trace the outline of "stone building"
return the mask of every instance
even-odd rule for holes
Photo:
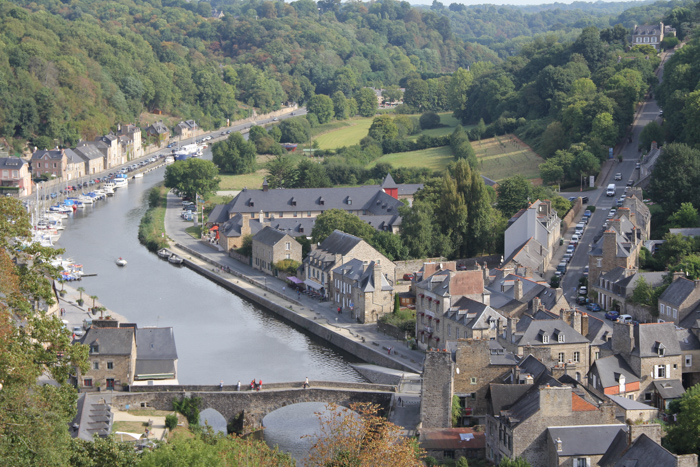
[[[91,390],[95,388],[122,390],[123,385],[131,385],[134,379],[136,364],[137,350],[134,327],[97,327],[91,326],[79,342],[89,347],[89,370],[83,375],[78,369],[76,383],[79,390]]]
[[[28,196],[33,193],[31,175],[29,171],[29,164],[23,159],[15,157],[0,158],[0,196],[8,194],[12,196]]]
[[[104,135],[96,138],[94,142],[86,142],[89,144],[93,144],[98,148],[105,158],[104,168],[109,169],[124,164],[127,160],[125,155],[120,150],[118,137],[111,133]]]
[[[597,405],[583,393],[550,377],[545,377],[537,384],[523,385],[524,393],[507,405],[502,406],[498,413],[486,416],[486,455],[488,460],[498,464],[504,456],[513,459],[520,456],[534,466],[558,465],[551,460],[549,427],[559,427],[618,424],[612,404]]]
[[[64,177],[67,164],[67,158],[64,150],[56,148],[52,150],[35,150],[30,161],[32,170],[32,174],[36,177],[45,174],[58,178]]]
[[[692,322],[696,319],[697,311],[700,310],[700,280],[690,280],[685,277],[683,271],[673,273],[673,281],[659,297],[658,302],[659,320],[679,324],[689,317]]]
[[[196,135],[196,122],[193,120],[188,120],[186,121],[181,121],[175,126],[174,131],[175,135],[183,139],[187,139],[192,137]]]
[[[644,45],[650,45],[658,51],[661,49],[661,43],[665,36],[675,36],[676,32],[671,26],[667,26],[662,22],[655,25],[634,25],[631,41],[631,46]]]
[[[97,174],[105,170],[105,159],[102,153],[94,145],[83,143],[78,144],[74,151],[84,162],[85,166],[85,174]]]
[[[622,267],[615,267],[615,268],[600,275],[596,283],[589,282],[589,292],[596,292],[593,296],[597,296],[597,302],[603,310],[616,310],[623,314],[630,314],[635,319],[639,321],[650,321],[650,310],[643,308],[636,304],[631,303],[629,299],[641,278],[652,287],[657,287],[662,285],[665,272],[639,272],[635,269],[626,269]]]
[[[153,136],[157,137],[159,142],[168,140],[170,136],[170,132],[166,125],[161,121],[157,121],[147,127],[146,131],[149,136]]]
[[[562,319],[535,319],[529,316],[524,316],[520,319],[514,318],[509,318],[504,331],[499,337],[499,342],[507,349],[518,355],[525,355],[532,352],[532,349],[539,349],[540,355],[548,357],[543,360],[546,365],[559,368],[562,373],[569,375],[577,381],[584,382],[589,368],[590,342],[581,332],[588,332],[582,328],[587,327],[587,315],[574,311],[572,318],[572,326]]]
[[[274,273],[274,265],[283,260],[292,260],[301,263],[302,257],[302,246],[293,238],[289,234],[277,230],[267,226],[254,235],[252,239],[252,267],[271,275]]]
[[[657,424],[634,424],[627,427],[627,432],[621,430],[612,440],[608,449],[605,454],[596,465],[603,467],[625,466],[652,467],[662,466],[673,467],[696,467],[698,463],[698,454],[678,455],[673,454],[661,446],[662,427]]]
[[[144,150],[142,145],[141,136],[142,131],[140,127],[132,124],[126,124],[128,125],[119,126],[118,131],[118,136],[120,152],[126,159],[126,161],[141,158],[144,154]]]
[[[626,218],[626,217],[611,220],[608,227],[598,241],[593,244],[589,254],[589,273],[588,280],[590,284],[597,284],[599,276],[618,267],[625,269],[638,269],[639,264],[638,257],[643,243],[641,232]]]
[[[504,258],[505,256],[504,266],[512,262],[522,266],[532,267],[534,271],[541,275],[545,273],[561,237],[560,219],[549,200],[537,200],[524,209],[515,214],[509,221],[509,225],[505,232]]]
[[[425,355],[421,392],[420,416],[422,428],[447,428],[452,427],[451,410],[454,391],[453,386],[454,381],[453,377],[455,366],[451,352],[443,351],[434,351],[428,350]]]
[[[554,466],[565,466],[582,467],[595,466],[599,460],[603,457],[609,448],[618,432],[627,432],[627,424],[619,424],[580,426],[552,426],[547,429],[547,439],[548,463],[542,465]]]
[[[308,288],[313,289],[325,296],[331,298],[332,271],[353,259],[357,259],[363,262],[373,262],[380,265],[382,275],[389,279],[389,284],[393,286],[393,282],[395,266],[392,262],[362,239],[340,231],[336,230],[317,247],[313,249],[303,261],[304,271],[304,282]]]
[[[394,288],[391,281],[383,272],[381,261],[363,261],[359,259],[353,259],[332,270],[333,278],[331,292],[331,299],[339,308],[349,310],[353,319],[364,324],[377,322],[378,318],[393,311],[394,303]]]
[[[441,461],[458,460],[463,457],[470,459],[482,459],[486,456],[484,451],[485,443],[485,434],[475,428],[459,427],[461,428],[429,429],[421,429],[419,440],[420,447],[425,450],[427,455]]]

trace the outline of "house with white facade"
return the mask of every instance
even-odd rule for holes
[[[547,268],[561,237],[560,220],[549,200],[538,200],[514,215],[509,221],[509,225],[505,232],[504,260],[504,267],[509,264],[530,267],[539,274],[543,274]]]

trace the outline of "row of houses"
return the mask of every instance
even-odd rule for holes
[[[141,129],[134,125],[119,126],[117,133],[111,133],[97,138],[93,141],[81,141],[75,148],[35,149],[30,160],[31,170],[34,177],[47,174],[53,178],[60,178],[67,181],[94,174],[119,166],[130,160],[142,157],[144,153],[141,141]]]

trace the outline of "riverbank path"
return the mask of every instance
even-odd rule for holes
[[[193,224],[180,218],[180,214],[182,210],[181,199],[169,192],[165,221],[165,230],[172,243],[171,250],[177,251],[176,243],[196,252],[217,263],[251,279],[254,283],[239,280],[237,284],[286,308],[292,308],[296,313],[321,323],[336,332],[354,340],[377,352],[382,352],[397,362],[407,366],[420,373],[423,367],[424,352],[408,348],[404,341],[399,341],[378,331],[377,324],[359,324],[346,312],[339,315],[332,303],[319,301],[305,295],[298,298],[285,281],[264,274],[232,258],[222,251],[218,251],[191,236],[184,230]],[[211,265],[194,256],[188,255],[187,251],[181,250],[182,255],[196,264],[210,269]],[[220,271],[223,277],[236,281],[235,276]],[[288,299],[282,298],[285,294],[289,295]],[[266,291],[275,291],[272,295]]]

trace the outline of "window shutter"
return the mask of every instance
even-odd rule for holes
[[[666,372],[665,376],[668,380],[669,379],[671,378],[670,373],[670,364],[667,364],[666,367]]]

